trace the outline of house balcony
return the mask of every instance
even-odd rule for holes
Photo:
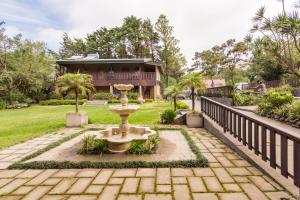
[[[131,84],[137,86],[137,85],[146,86],[154,86],[156,83],[156,73],[154,72],[98,72],[96,73],[92,73],[93,78],[95,87],[96,86],[107,86],[115,84]]]

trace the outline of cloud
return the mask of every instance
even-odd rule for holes
[[[15,0],[1,0],[0,7],[3,7],[4,3],[6,9],[0,8],[0,13],[4,12],[6,17],[9,16],[16,21],[21,21],[20,17],[24,16],[23,20],[27,23],[26,25],[12,24],[22,30],[32,33],[30,38],[35,39],[44,40],[50,48],[57,50],[61,41],[62,32],[66,32],[73,37],[84,37],[89,33],[103,26],[112,27],[121,25],[124,17],[131,15],[143,18],[150,18],[152,22],[155,22],[160,14],[166,14],[172,26],[174,26],[174,34],[180,41],[179,45],[183,53],[188,58],[189,66],[195,51],[201,51],[221,43],[230,38],[242,39],[248,32],[251,27],[251,19],[260,6],[265,5],[268,7],[268,14],[274,15],[281,11],[281,3],[275,0],[261,0],[257,1],[249,0],[228,0],[224,1],[216,0],[150,0],[81,0],[27,0],[32,3],[25,5]],[[286,0],[287,7],[291,6],[295,0]],[[25,27],[30,27],[28,31]]]

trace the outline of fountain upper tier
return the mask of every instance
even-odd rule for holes
[[[129,105],[125,106],[119,105],[114,105],[116,106],[111,106],[108,108],[112,111],[121,115],[126,115],[127,113],[127,115],[132,113],[139,109],[139,106],[135,105]]]

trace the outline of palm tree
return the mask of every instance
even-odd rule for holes
[[[178,110],[177,109],[176,101],[177,95],[181,94],[182,92],[182,86],[180,84],[177,84],[170,86],[165,89],[165,93],[163,93],[167,96],[171,96],[173,98],[174,106],[174,111]]]
[[[85,95],[86,94],[92,94],[95,90],[93,83],[93,80],[91,75],[83,74],[78,74],[80,73],[74,74],[68,73],[64,75],[59,77],[58,78],[56,84],[57,91],[62,94],[68,94],[75,95],[76,105],[76,112],[78,112],[78,100],[79,94]]]
[[[184,76],[181,82],[181,85],[184,86],[189,87],[191,89],[192,99],[192,110],[195,111],[195,90],[198,90],[196,91],[201,92],[205,91],[206,88],[202,77],[200,73],[191,73]]]

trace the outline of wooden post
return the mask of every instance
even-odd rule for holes
[[[139,85],[139,97],[142,97],[143,99],[142,91],[142,87],[143,86]]]
[[[110,94],[113,94],[113,87],[114,86],[110,85]]]

